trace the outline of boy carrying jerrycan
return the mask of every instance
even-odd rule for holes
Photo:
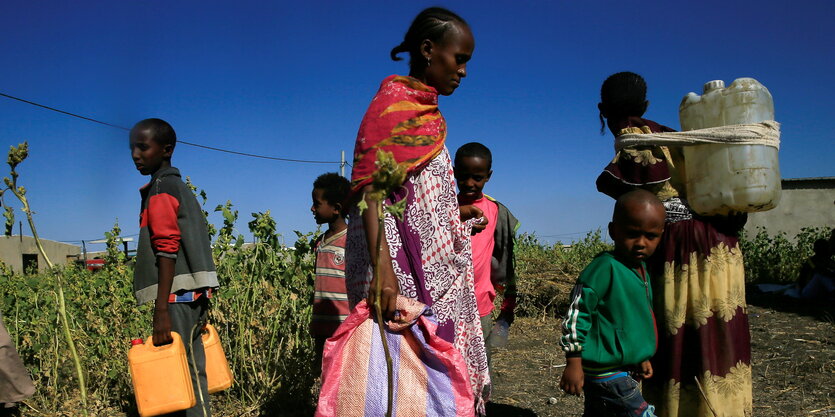
[[[136,340],[129,354],[130,366],[139,412],[143,416],[158,415],[185,410],[185,416],[211,416],[207,375],[207,353],[204,347],[204,339],[217,341],[217,334],[211,329],[203,336],[210,299],[219,286],[210,248],[210,240],[205,220],[197,200],[182,180],[178,169],[171,166],[171,160],[176,143],[176,134],[168,123],[159,119],[147,119],[137,123],[130,131],[130,148],[133,161],[139,173],[151,176],[150,182],[140,189],[142,200],[140,219],[140,235],[137,250],[134,280],[134,290],[139,306],[154,300],[153,336],[143,344],[141,340]]]

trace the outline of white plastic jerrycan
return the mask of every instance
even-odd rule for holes
[[[684,147],[684,171],[686,196],[691,208],[697,213],[703,215],[726,215],[731,212],[753,212],[770,210],[779,203],[781,187],[777,148],[766,145],[706,144]],[[682,131],[738,124],[756,123],[774,119],[774,108],[771,94],[767,88],[753,78],[738,78],[726,89],[723,80],[716,80],[705,83],[702,96],[691,92],[682,99],[679,111]]]

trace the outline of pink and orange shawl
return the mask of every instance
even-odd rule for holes
[[[438,108],[438,94],[434,88],[426,85],[412,77],[393,75],[383,80],[364,117],[360,126],[355,145],[352,173],[352,189],[355,193],[371,182],[371,176],[375,169],[376,153],[378,149],[392,152],[397,163],[406,164],[408,173],[418,170],[439,154],[444,147],[446,135],[446,123]]]

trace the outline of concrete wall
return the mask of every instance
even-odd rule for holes
[[[769,234],[773,235],[779,232],[785,232],[789,239],[793,239],[802,227],[822,227],[835,228],[835,177],[827,177],[825,178],[813,178],[783,179],[782,186],[781,200],[777,207],[769,211],[750,214],[745,229],[750,234],[756,233],[757,226],[766,228]]]
[[[22,272],[23,268],[23,254],[36,254],[38,258],[38,267],[40,271],[47,267],[47,263],[40,254],[33,238],[29,236],[9,236],[0,236],[0,260],[13,268],[16,272]],[[78,256],[81,250],[78,246],[44,239],[40,239],[42,244],[51,261],[56,265],[66,265],[68,262],[68,257],[74,258]]]

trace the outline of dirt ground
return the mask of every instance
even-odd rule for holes
[[[758,417],[809,416],[835,416],[835,328],[831,314],[822,313],[820,309],[778,298],[749,295],[749,317],[752,338],[754,387],[754,415]],[[488,408],[488,417],[519,416],[540,416],[557,417],[582,415],[582,399],[561,393],[558,386],[565,362],[557,344],[560,321],[554,318],[520,318],[511,328],[510,339],[507,348],[497,349],[493,356],[495,379],[492,401]]]

